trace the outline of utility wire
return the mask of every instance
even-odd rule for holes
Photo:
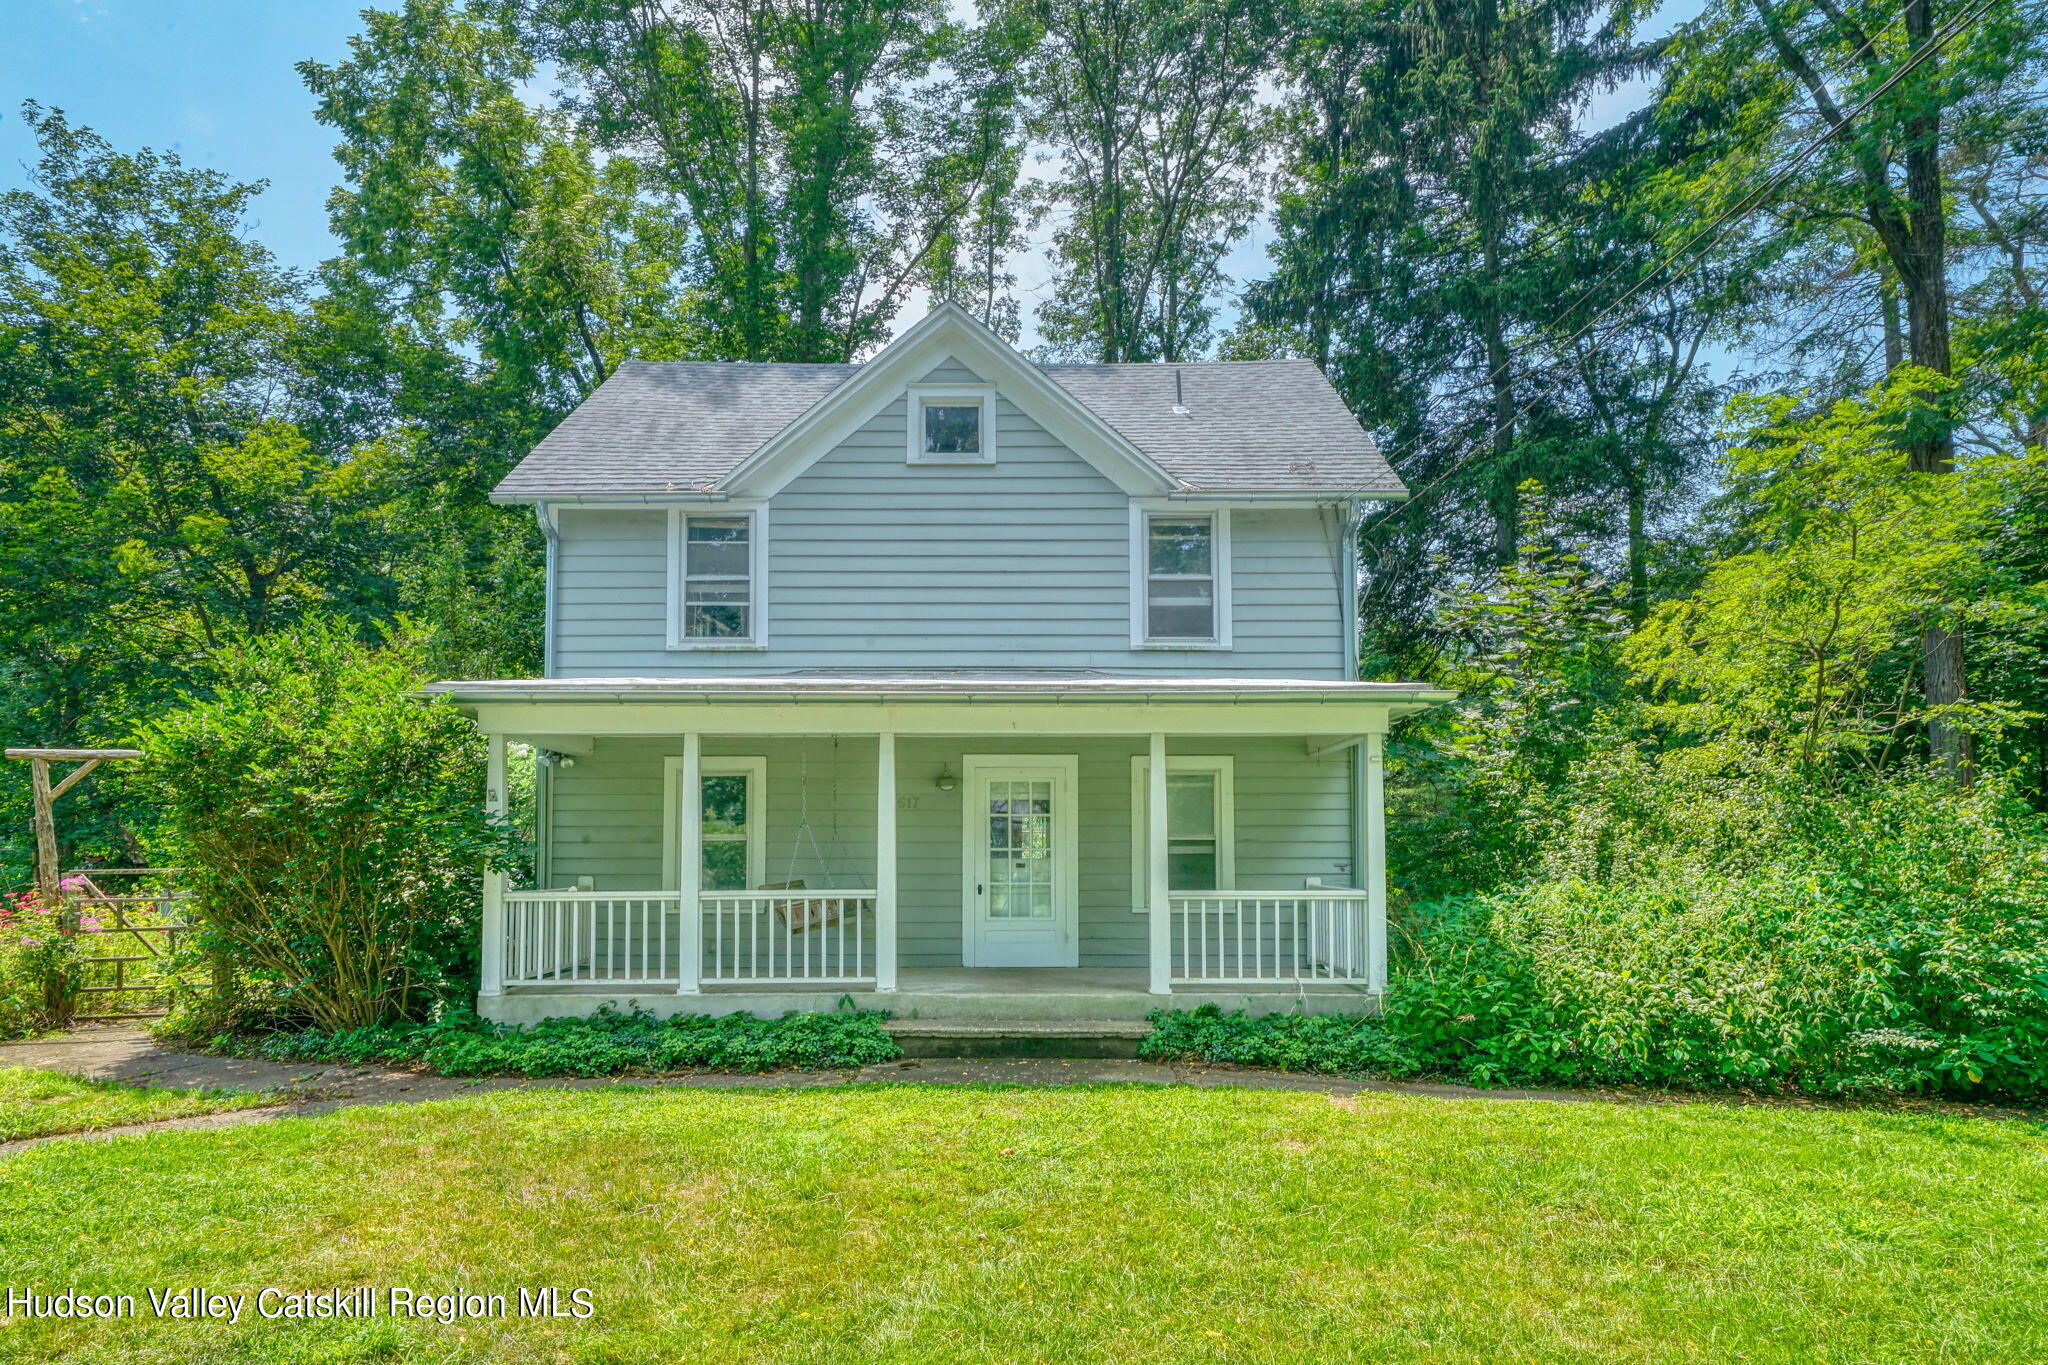
[[[1934,36],[1836,123],[1824,129],[1801,148],[1792,161],[1677,248],[1660,256],[1640,281],[1557,344],[1560,348],[1570,345],[1649,286],[1670,262],[1719,229],[1706,252],[1690,260],[1672,279],[1673,284],[1687,276],[1732,232],[1738,220],[1799,171],[1816,153],[1926,60],[1943,50],[1968,27],[1990,10],[1999,0],[1986,0]],[[1369,531],[1415,503],[1486,451],[1476,448],[1396,505],[1359,529]],[[1506,420],[1491,427],[1482,438],[1488,440],[1519,421],[1566,383],[1562,373]],[[1409,453],[1427,452],[1429,445]]]

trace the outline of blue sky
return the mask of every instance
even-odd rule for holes
[[[266,180],[270,188],[257,200],[255,234],[287,264],[308,269],[333,252],[323,203],[335,179],[330,152],[335,138],[312,116],[312,100],[293,68],[306,58],[332,62],[344,56],[365,0],[5,0],[8,40],[0,45],[0,187],[23,184],[36,149],[17,113],[25,98],[65,110],[74,122],[91,126],[119,148],[157,147],[243,180]],[[1263,273],[1267,235],[1261,228],[1231,251],[1226,268],[1240,280]],[[1606,124],[1641,102],[1644,91],[1630,88],[1599,99],[1587,115],[1591,124]],[[1668,0],[1652,25],[1659,31],[1699,11],[1701,0]],[[1042,262],[1019,261],[1027,314],[1046,277]]]
[[[357,29],[362,0],[6,0],[6,42],[0,42],[0,185],[22,185],[36,149],[17,112],[26,98],[64,109],[72,121],[90,126],[123,150],[152,145],[240,179],[271,182],[257,203],[256,235],[289,264],[309,267],[333,252],[323,202],[333,182],[332,131],[314,122],[311,99],[292,67],[305,58],[333,61],[346,53],[346,39]]]

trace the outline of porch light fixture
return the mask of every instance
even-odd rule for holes
[[[950,769],[950,765],[942,763],[942,767],[935,780],[935,785],[938,790],[951,792],[957,786],[957,779]]]

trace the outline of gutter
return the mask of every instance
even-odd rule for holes
[[[643,491],[593,492],[568,493],[547,491],[507,494],[492,492],[486,500],[495,505],[514,505],[531,504],[537,507],[545,504],[586,505],[620,504],[662,506],[683,502],[724,502],[732,500],[729,493],[702,490],[651,493]]]
[[[840,703],[911,704],[934,702],[1010,705],[1020,704],[1091,705],[1107,702],[1180,703],[1314,702],[1323,704],[1372,703],[1426,708],[1455,700],[1458,693],[1433,689],[1409,689],[1380,692],[1335,692],[1207,691],[1195,694],[1144,692],[1077,693],[1073,692],[904,692],[869,690],[719,692],[702,690],[566,690],[539,688],[467,691],[458,684],[432,684],[413,694],[420,697],[447,697],[466,705],[515,703],[580,702],[727,704],[787,704],[814,700]]]

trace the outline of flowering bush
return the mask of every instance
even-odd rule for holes
[[[68,906],[63,898],[53,903],[34,890],[0,898],[0,1036],[14,1036],[40,1028],[60,1026],[70,1020],[77,994],[79,953],[76,930],[98,931],[97,921],[81,920],[75,925],[68,923]]]

